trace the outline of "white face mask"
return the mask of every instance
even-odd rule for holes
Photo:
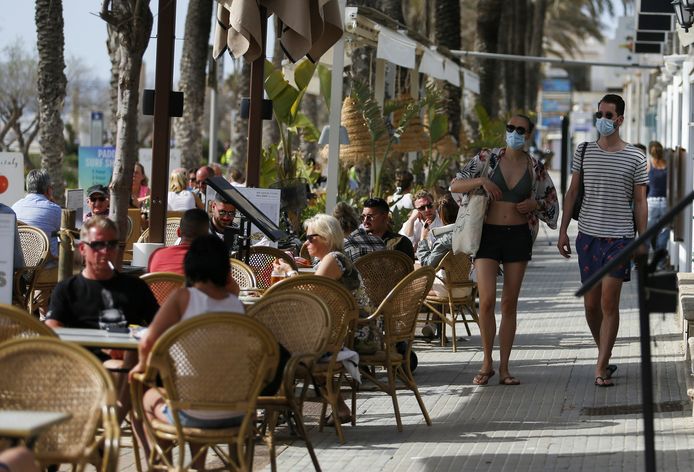
[[[519,135],[516,131],[508,132],[507,130],[506,135],[506,146],[514,150],[518,150],[522,148],[525,142],[525,139],[523,135]]]
[[[600,134],[600,135],[604,136],[608,136],[612,134],[616,129],[614,121],[606,118],[600,118],[596,120],[596,128]]]

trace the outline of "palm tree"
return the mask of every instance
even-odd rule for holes
[[[461,19],[460,0],[436,0],[435,5],[435,20],[436,24],[435,35],[435,43],[451,50],[457,50],[461,49]],[[461,123],[461,100],[462,96],[461,89],[447,82],[444,87],[447,98],[446,102],[450,134],[454,136],[457,140],[460,133]]]
[[[116,148],[111,187],[110,217],[118,224],[122,241],[126,235],[127,217],[134,165],[137,159],[138,113],[140,74],[143,63],[142,59],[150,38],[153,20],[148,0],[103,0],[100,15],[115,31],[119,52],[117,126],[115,141]]]
[[[64,30],[62,0],[37,0],[35,7],[35,20],[37,31],[37,47],[39,55],[38,72],[39,130],[40,128],[39,143],[41,154],[41,167],[49,172],[53,186],[55,199],[62,204],[64,200],[64,185],[62,171],[62,165],[65,148],[65,141],[63,137],[64,124],[61,115],[66,94],[66,83],[64,53]]]
[[[174,131],[176,138],[176,146],[181,149],[182,164],[186,169],[198,166],[203,153],[202,136],[206,86],[205,81],[205,72],[208,55],[208,43],[210,35],[213,4],[212,0],[190,0],[188,6],[186,17],[184,41],[181,59],[179,88],[185,95],[182,118],[174,121]],[[216,142],[209,145],[215,146]]]

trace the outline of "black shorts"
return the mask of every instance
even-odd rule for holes
[[[528,224],[514,225],[498,225],[484,224],[481,239],[480,246],[475,257],[477,259],[484,258],[493,259],[501,263],[514,262],[530,261],[532,256],[532,248],[533,244],[531,232]]]

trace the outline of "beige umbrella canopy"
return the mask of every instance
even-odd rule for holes
[[[277,16],[281,24],[279,36],[281,46],[287,57],[294,63],[305,55],[314,62],[328,50],[342,35],[342,24],[338,0],[218,0],[217,19],[214,42],[213,54],[216,60],[227,50],[235,57],[245,57],[249,62],[261,57],[263,40],[261,24],[263,20],[259,6],[265,8],[268,16],[273,13]]]
[[[367,125],[361,112],[357,107],[355,99],[349,96],[344,99],[342,108],[341,121],[342,125],[347,129],[350,144],[340,146],[340,158],[346,165],[362,164],[369,163],[371,159],[372,151],[371,145],[372,141]],[[385,152],[389,138],[385,133],[376,143],[376,154],[381,155]]]

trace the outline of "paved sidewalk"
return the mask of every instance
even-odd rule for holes
[[[382,393],[359,392],[357,427],[345,426],[346,444],[340,446],[333,430],[317,431],[314,418],[309,417],[311,436],[323,471],[495,471],[502,470],[525,471],[584,470],[617,471],[643,471],[642,418],[640,414],[640,360],[636,281],[623,285],[621,324],[612,362],[618,364],[614,388],[595,388],[593,370],[597,352],[585,322],[581,300],[572,296],[579,285],[577,259],[563,260],[555,247],[558,231],[540,231],[521,293],[515,349],[512,354],[511,370],[523,383],[518,386],[499,386],[497,373],[488,386],[475,386],[470,382],[481,364],[480,342],[476,326],[471,337],[459,343],[459,352],[418,341],[416,348],[420,362],[415,376],[434,425],[426,427],[413,395],[403,392],[399,397],[405,431],[397,433],[390,398]],[[654,377],[655,381],[657,461],[659,470],[691,471],[694,466],[694,423],[686,394],[681,335],[674,315],[652,315]],[[278,464],[279,471],[313,470],[301,441],[279,449]]]

